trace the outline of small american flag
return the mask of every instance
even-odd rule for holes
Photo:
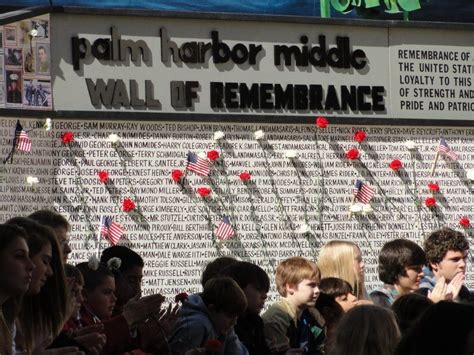
[[[101,216],[100,227],[100,234],[110,241],[112,245],[116,245],[119,241],[124,232],[124,231],[123,227],[119,224],[113,221],[111,217],[109,216]]]
[[[439,152],[443,155],[454,161],[458,160],[458,155],[449,147],[444,138],[441,138],[440,141],[438,148],[438,152]]]
[[[234,236],[235,232],[230,223],[229,217],[225,216],[224,216],[222,221],[219,225],[214,231],[214,233],[219,239],[224,240],[232,238]]]
[[[16,149],[21,150],[19,151],[31,152],[32,146],[32,142],[28,135],[19,122],[18,122],[15,130],[16,142]]]
[[[375,193],[375,189],[372,188],[358,179],[357,179],[353,190],[353,194],[357,200],[363,203],[369,203]]]
[[[192,171],[196,172],[199,175],[204,176],[208,176],[209,174],[209,162],[205,159],[200,157],[196,154],[190,151],[189,150],[187,157],[187,164],[186,169]]]

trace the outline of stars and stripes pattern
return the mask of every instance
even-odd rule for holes
[[[455,161],[458,159],[458,155],[449,147],[445,139],[441,137],[440,142],[437,151],[443,155],[443,156],[447,157],[452,160]]]
[[[357,179],[353,190],[353,194],[355,198],[359,201],[363,203],[369,203],[375,193],[375,189],[372,188],[368,185],[362,182],[361,180]]]
[[[214,233],[219,239],[224,240],[232,238],[235,234],[235,232],[230,223],[229,217],[225,216],[224,216],[222,221],[214,231]]]
[[[189,150],[187,157],[187,162],[186,169],[194,172],[202,176],[208,176],[209,174],[209,163],[207,159],[199,157],[198,155],[190,151]]]
[[[32,142],[28,135],[19,122],[18,122],[15,130],[16,142],[16,149],[22,151],[27,152],[31,152],[32,146]]]
[[[123,227],[119,224],[113,221],[111,217],[109,216],[101,216],[100,227],[100,234],[111,242],[112,245],[116,245],[118,243],[124,232],[124,231]]]

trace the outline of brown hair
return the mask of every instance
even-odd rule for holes
[[[431,264],[436,264],[442,261],[448,251],[457,251],[464,252],[469,250],[469,243],[463,233],[445,227],[431,233],[425,241],[423,246],[431,269]]]
[[[315,263],[302,257],[292,257],[282,261],[278,266],[276,270],[275,280],[278,292],[281,296],[286,297],[286,285],[292,285],[296,286],[305,279],[320,281],[320,271]]]
[[[244,293],[235,281],[228,277],[218,277],[212,278],[205,284],[201,297],[206,306],[213,304],[217,312],[224,312],[233,316],[238,316],[244,313],[247,307],[246,297]]]

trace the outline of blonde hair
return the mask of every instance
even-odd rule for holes
[[[315,263],[302,257],[292,257],[282,261],[278,266],[276,270],[275,280],[278,292],[281,296],[286,297],[286,285],[298,285],[302,281],[306,279],[320,281],[320,271]]]
[[[334,240],[329,242],[323,246],[319,253],[318,266],[321,272],[321,277],[323,278],[334,277],[342,279],[349,283],[353,290],[355,295],[359,298],[365,298],[364,293],[365,289],[364,284],[364,280],[359,279],[359,275],[354,270],[355,248],[359,248],[354,242]]]

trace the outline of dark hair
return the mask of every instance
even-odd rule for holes
[[[65,273],[66,277],[71,278],[73,278],[75,282],[81,285],[84,285],[84,278],[80,270],[76,267],[70,264],[66,264],[64,265]]]
[[[436,264],[442,261],[448,251],[458,251],[463,252],[469,250],[469,242],[463,233],[445,227],[431,233],[425,241],[424,244],[424,248],[428,262],[430,263]]]
[[[26,231],[27,237],[27,242],[29,250],[29,256],[32,257],[36,255],[46,245],[51,242],[51,236],[55,237],[54,231],[50,228],[46,226],[40,224],[36,221],[32,219],[24,217],[15,217],[10,219],[4,223],[11,225],[16,225],[22,227]]]
[[[83,288],[88,291],[92,291],[102,284],[107,277],[111,277],[114,278],[114,273],[105,265],[100,262],[96,270],[91,269],[88,262],[83,262],[75,266],[81,273],[84,279],[84,284]]]
[[[325,293],[321,293],[318,298],[316,302],[315,307],[317,309],[324,319],[326,327],[325,350],[328,354],[330,350],[334,345],[334,335],[340,320],[345,313],[343,309],[335,299],[336,296],[330,295]]]
[[[201,280],[201,285],[204,287],[208,280],[212,278],[217,276],[224,268],[230,265],[238,262],[238,260],[230,256],[222,256],[215,259],[208,263],[202,273]]]
[[[231,316],[238,316],[244,313],[247,307],[246,297],[244,293],[235,281],[228,277],[216,277],[210,279],[205,285],[201,297],[206,306],[213,305],[217,312],[223,312],[228,314]]]
[[[410,293],[401,296],[397,298],[391,307],[395,313],[397,317],[397,321],[401,332],[404,334],[408,329],[423,313],[427,309],[435,303],[425,296],[415,293]]]
[[[269,278],[267,274],[262,268],[255,264],[249,262],[239,261],[232,264],[222,270],[219,276],[226,276],[232,278],[239,285],[242,290],[249,285],[254,286],[257,290],[261,291],[268,292],[270,287],[270,282]]]
[[[118,270],[123,273],[135,267],[144,267],[144,262],[142,257],[137,253],[128,247],[115,245],[107,248],[103,250],[101,256],[100,261],[105,264],[112,258],[118,258],[121,260],[121,264]]]
[[[68,230],[70,229],[70,225],[66,218],[60,214],[54,211],[50,210],[39,210],[29,215],[28,217],[40,223],[40,224],[48,226],[54,229],[55,228],[62,227]]]
[[[342,279],[333,277],[329,277],[325,278],[322,278],[320,282],[319,288],[321,293],[328,295],[335,299],[337,297],[343,296],[353,292],[351,285],[346,281]]]
[[[409,266],[422,265],[426,265],[426,258],[425,253],[422,248],[412,241],[405,239],[395,239],[384,244],[379,255],[379,263],[378,267],[380,280],[385,283],[394,285],[401,276],[406,276],[406,272],[405,267]]]

